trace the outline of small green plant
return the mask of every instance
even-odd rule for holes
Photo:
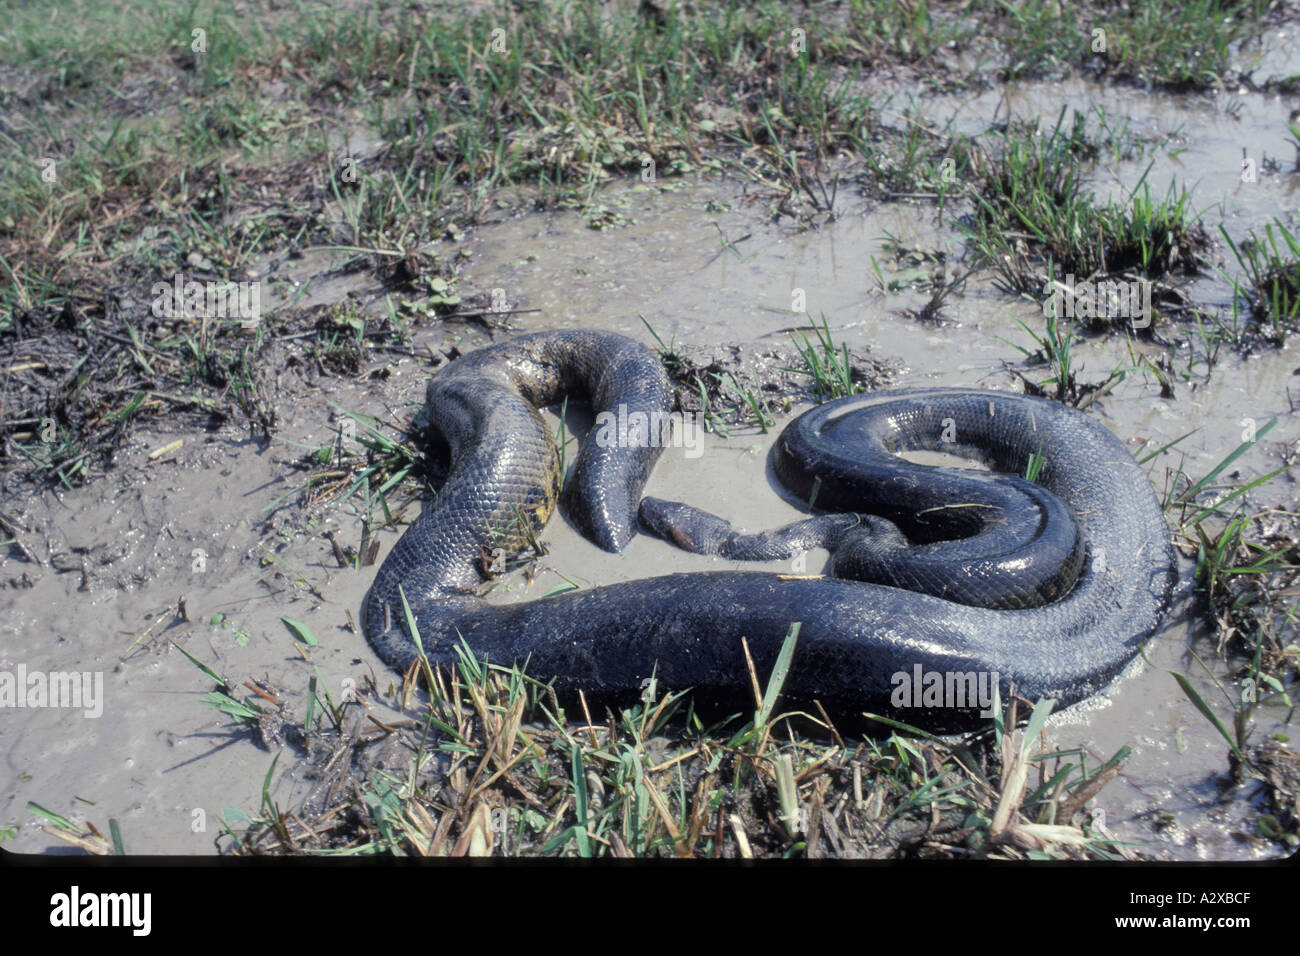
[[[1260,326],[1267,328],[1275,341],[1280,342],[1300,324],[1300,240],[1279,220],[1264,226],[1263,238],[1251,231],[1241,243],[1235,242],[1221,225],[1220,231],[1245,275],[1245,284],[1232,279],[1236,297],[1247,303],[1254,321]]]
[[[220,689],[207,693],[202,701],[207,705],[214,707],[242,724],[255,728],[265,712],[255,701],[255,697],[248,697],[241,701],[231,696],[233,688],[229,682],[210,667],[200,661],[175,642],[170,643],[201,671],[216,683]]]
[[[812,326],[814,340],[801,333],[796,338],[792,333],[792,340],[804,364],[802,368],[793,368],[785,370],[808,376],[812,381],[815,399],[818,403],[858,393],[864,390],[863,384],[855,380],[847,344],[836,345],[830,332],[826,316],[822,312],[820,325],[814,320]]]
[[[739,394],[755,416],[755,422],[762,433],[766,434],[770,425],[775,425],[775,419],[768,410],[765,403],[758,398],[751,389],[743,389],[732,374],[728,374],[735,393]]]
[[[1000,339],[1020,351],[1026,357],[1028,367],[1046,366],[1049,378],[1033,381],[1018,369],[1008,366],[1009,370],[1023,382],[1028,393],[1050,398],[1082,409],[1123,379],[1124,372],[1120,369],[1114,370],[1106,381],[1090,385],[1080,384],[1073,357],[1073,349],[1077,339],[1072,320],[1061,321],[1054,308],[1048,308],[1043,329],[1040,333],[1018,318],[1016,322],[1029,337],[1035,347],[1029,348],[1005,339]]]
[[[641,320],[655,341],[660,359],[670,374],[681,372],[689,368],[689,362],[683,354],[675,349],[675,335],[670,343],[665,343],[661,337],[653,328],[642,314]]]

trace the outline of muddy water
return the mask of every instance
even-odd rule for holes
[[[428,369],[407,357],[375,354],[393,373],[384,383],[332,380],[281,399],[278,440],[267,447],[235,429],[187,436],[181,449],[152,460],[148,454],[171,438],[140,432],[124,452],[119,472],[89,489],[40,496],[10,509],[39,565],[10,550],[0,561],[0,669],[102,673],[102,714],[37,707],[4,712],[0,727],[4,763],[0,824],[20,823],[20,835],[5,846],[32,852],[63,851],[24,808],[29,801],[105,828],[117,818],[130,853],[211,853],[223,808],[255,809],[271,756],[203,700],[212,683],[173,647],[173,642],[238,683],[252,678],[275,690],[300,720],[312,676],[338,700],[350,680],[363,688],[372,673],[382,691],[394,680],[351,625],[373,572],[338,568],[327,532],[354,546],[361,535],[356,505],[326,501],[303,511],[292,493],[305,479],[293,466],[305,449],[332,441],[336,428],[326,398],[355,413],[388,417],[416,410]],[[900,361],[898,384],[1018,388],[1006,368],[1031,342],[1016,321],[1041,329],[1041,304],[1011,299],[978,280],[949,302],[940,323],[923,324],[903,313],[924,303],[923,295],[881,293],[871,259],[887,263],[882,238],[958,253],[959,240],[925,208],[872,205],[853,195],[841,196],[840,220],[814,232],[794,233],[769,217],[772,197],[739,184],[678,181],[609,187],[603,200],[632,223],[603,233],[587,228],[576,212],[507,216],[468,235],[462,290],[501,290],[509,303],[542,311],[511,318],[518,330],[597,326],[651,341],[642,317],[665,339],[697,346],[787,344],[791,329],[822,313],[849,348]],[[1244,800],[1219,801],[1227,747],[1165,671],[1186,671],[1209,701],[1224,704],[1188,649],[1220,671],[1204,638],[1176,613],[1147,655],[1103,696],[1060,715],[1051,728],[1050,744],[1104,759],[1126,744],[1134,753],[1097,802],[1113,835],[1169,859],[1242,859],[1274,852],[1233,835],[1249,828]],[[1245,428],[1279,418],[1268,438],[1236,463],[1241,479],[1271,471],[1299,434],[1286,391],[1300,359],[1291,346],[1240,361],[1223,352],[1209,377],[1199,364],[1167,400],[1150,373],[1129,372],[1095,413],[1132,448],[1159,447],[1191,431],[1179,445],[1189,475],[1200,477],[1238,444]],[[1240,143],[1277,137],[1279,104],[1259,96],[1230,121],[1215,103],[1180,103],[1068,86],[1049,102],[1043,88],[1022,88],[1009,102],[1054,120],[1061,98],[1116,99],[1115,112],[1154,132],[1185,126],[1186,149],[1178,158],[1179,178],[1197,179],[1210,230],[1222,219],[1235,228],[1296,208],[1295,177],[1265,175],[1246,194],[1237,190]],[[728,439],[709,434],[700,449],[669,448],[652,477],[647,494],[690,501],[751,529],[770,527],[800,514],[773,489],[765,458],[775,434],[734,427]],[[529,600],[570,579],[584,587],[668,572],[740,565],[679,552],[643,536],[613,559],[555,519],[544,537],[551,549],[530,587],[515,573],[492,593],[497,601]],[[1098,338],[1076,346],[1080,379],[1094,382],[1166,347]],[[298,762],[281,759],[270,793],[283,808],[301,798],[311,784]],[[428,345],[471,347],[486,340],[475,327],[458,325],[425,334]],[[334,275],[313,285],[307,295],[361,293],[371,311],[383,307],[371,292]],[[1280,479],[1251,497],[1252,503],[1294,506],[1294,485]],[[272,269],[269,280],[299,278],[330,261],[307,258]],[[1177,459],[1163,455],[1150,464],[1151,483],[1161,492]],[[296,640],[284,618],[307,624],[317,644]],[[995,105],[978,100],[963,106],[965,118],[991,115]],[[1281,713],[1261,713],[1256,734],[1274,731]],[[805,569],[819,571],[825,555],[813,553]],[[581,431],[582,412],[571,410],[569,426]],[[382,531],[382,558],[397,535]],[[1136,168],[1121,162],[1114,170],[1122,180]],[[799,290],[808,315],[791,312]],[[765,566],[798,572],[789,561]]]

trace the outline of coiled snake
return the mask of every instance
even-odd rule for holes
[[[783,709],[823,709],[843,727],[857,727],[865,710],[940,731],[962,728],[980,719],[974,701],[898,700],[899,675],[994,673],[1004,696],[1012,683],[1027,698],[1054,697],[1061,707],[1094,694],[1130,660],[1166,610],[1176,575],[1167,526],[1147,479],[1121,441],[1084,413],[1044,400],[980,389],[903,390],[856,396],[822,405],[787,425],[773,452],[777,474],[793,494],[817,507],[877,516],[831,515],[760,535],[736,535],[722,520],[670,502],[640,497],[661,448],[653,426],[669,409],[670,389],[654,352],[615,333],[575,330],[529,334],[461,356],[432,377],[426,391],[426,416],[450,449],[447,481],[385,559],[364,602],[363,630],[379,657],[402,672],[418,657],[401,602],[405,595],[430,663],[454,667],[460,642],[494,663],[525,663],[530,676],[553,681],[557,691],[615,703],[635,700],[653,673],[662,688],[693,688],[697,707],[752,709],[753,695],[742,637],[760,676],[769,672],[792,621],[802,625],[782,699]],[[484,550],[523,548],[525,520],[540,531],[557,503],[562,479],[556,442],[538,411],[569,394],[590,399],[594,412],[617,412],[639,425],[612,442],[587,438],[564,493],[571,521],[602,549],[619,552],[642,524],[682,546],[741,558],[789,556],[811,546],[832,547],[834,573],[873,577],[884,584],[833,577],[787,579],[773,573],[726,571],[668,575],[573,592],[513,605],[491,605],[480,597]],[[1044,462],[1035,484],[1009,475],[916,465],[894,456],[909,449],[943,450],[1018,476],[1035,454]]]

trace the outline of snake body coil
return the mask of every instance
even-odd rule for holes
[[[1176,572],[1167,527],[1145,476],[1119,439],[1081,412],[1047,401],[987,390],[931,389],[875,393],[827,403],[793,421],[779,439],[773,461],[784,485],[815,505],[880,517],[829,516],[763,535],[737,535],[723,522],[683,506],[647,499],[640,512],[644,526],[685,546],[743,557],[773,557],[815,546],[833,547],[835,571],[885,583],[829,578],[784,580],[772,573],[730,571],[667,575],[510,605],[491,605],[477,596],[485,552],[520,548],[527,539],[521,520],[540,530],[554,509],[561,485],[557,447],[538,410],[570,393],[638,425],[614,442],[586,440],[565,493],[571,520],[605,550],[620,551],[636,530],[642,488],[662,448],[655,427],[669,409],[670,390],[653,352],[614,333],[579,330],[525,335],[460,357],[430,379],[426,415],[450,448],[447,482],[385,559],[364,602],[364,631],[380,658],[402,671],[418,657],[405,623],[405,596],[430,663],[454,667],[459,641],[495,663],[527,663],[527,672],[560,690],[614,703],[635,700],[652,674],[668,689],[693,688],[697,706],[745,711],[753,701],[743,637],[760,676],[769,672],[792,622],[802,622],[792,666],[784,684],[783,708],[814,710],[816,700],[843,727],[856,727],[864,710],[938,730],[958,729],[979,720],[975,703],[897,708],[898,674],[996,674],[1003,694],[1057,698],[1060,707],[1094,694],[1132,658],[1168,606]],[[1020,475],[1034,454],[1046,461],[1035,484],[1007,476],[910,464],[894,453],[925,448],[947,451]]]

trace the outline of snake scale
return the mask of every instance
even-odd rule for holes
[[[655,353],[631,339],[609,332],[569,330],[524,335],[465,354],[437,372],[426,386],[425,414],[450,454],[447,480],[384,560],[362,607],[364,633],[385,664],[404,672],[419,655],[405,622],[404,595],[431,664],[454,667],[462,638],[474,653],[497,664],[526,663],[529,675],[553,683],[558,692],[616,704],[635,700],[653,673],[662,688],[692,688],[697,708],[733,712],[754,706],[744,639],[758,675],[769,674],[792,621],[802,624],[781,705],[814,713],[818,703],[841,727],[857,728],[868,711],[939,731],[965,728],[980,719],[974,702],[897,702],[898,674],[983,672],[1030,700],[1052,696],[1061,707],[1094,694],[1127,663],[1158,626],[1177,578],[1168,529],[1147,478],[1120,440],[1085,414],[1050,401],[980,389],[899,390],[856,396],[821,405],[788,424],[772,453],[776,474],[793,495],[831,513],[775,532],[746,535],[686,505],[640,497],[663,444],[632,428],[618,442],[585,440],[562,498],[570,518],[584,535],[609,552],[621,551],[641,525],[681,546],[738,558],[782,558],[808,547],[833,548],[832,577],[788,579],[770,572],[722,571],[659,576],[502,606],[481,599],[485,553],[517,550],[548,521],[562,495],[557,442],[537,410],[570,395],[590,400],[593,412],[666,414],[671,392]],[[895,453],[915,449],[939,450],[984,463],[1006,474],[912,464]],[[1034,484],[1019,478],[1034,454],[1044,462]]]

